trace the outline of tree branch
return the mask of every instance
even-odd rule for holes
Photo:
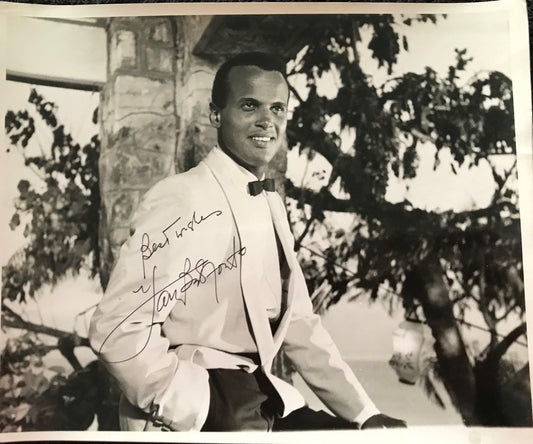
[[[526,323],[524,322],[518,326],[514,329],[506,336],[492,349],[488,352],[485,360],[486,362],[490,361],[495,362],[499,361],[509,348],[518,338],[526,333]]]
[[[25,320],[10,308],[3,303],[2,310],[8,313],[13,319],[9,319],[4,314],[2,317],[2,325],[6,327],[13,328],[22,329],[51,336],[60,339],[66,338],[73,341],[76,346],[85,346],[90,347],[89,340],[72,333],[67,332],[47,326],[36,324]]]
[[[492,199],[492,203],[495,203],[498,199],[498,198],[502,196],[502,192],[513,171],[515,170],[517,163],[516,157],[514,161],[510,168],[504,172],[503,176],[501,176],[497,173],[494,165],[487,159],[487,163],[489,164],[494,180],[498,186],[498,189],[494,193]]]
[[[288,82],[287,83],[290,91],[294,96],[300,103],[303,103],[303,100],[300,95],[294,87]]]
[[[297,251],[299,250],[302,242],[305,237],[308,233],[311,226],[314,220],[315,219],[311,216],[307,221],[304,229],[301,234],[295,242],[294,250]]]
[[[474,295],[469,292],[467,292],[463,285],[459,282],[458,281],[458,285],[462,288],[464,292],[463,295],[460,296],[455,299],[452,300],[452,303],[455,304],[465,299],[470,299],[470,298],[474,299],[474,301],[478,302],[478,300]]]
[[[22,361],[26,356],[31,355],[39,354],[44,355],[53,350],[56,350],[58,347],[55,345],[34,345],[32,347],[12,353],[3,356],[9,363]]]
[[[334,165],[339,156],[343,153],[340,148],[331,138],[330,135],[322,130],[313,131],[313,136],[311,136],[305,141],[303,146],[310,146],[310,148],[322,155],[331,165]],[[288,128],[287,131],[287,135],[294,140],[300,140],[301,138],[297,132]]]
[[[519,306],[518,302],[516,302],[510,306],[504,313],[504,314],[498,317],[496,317],[496,322],[499,322],[503,320],[514,310]]]
[[[324,189],[317,193],[317,192],[301,187],[297,187],[288,179],[286,186],[286,195],[296,200],[313,205],[319,200],[322,205],[320,210],[342,212],[354,212],[356,209],[350,200],[336,199],[329,191]]]
[[[360,39],[360,37],[358,37],[358,30],[356,27],[354,20],[352,18],[351,22],[352,32],[352,48],[354,55],[354,63],[358,65],[359,65],[360,61],[359,53],[357,49],[356,44]]]
[[[485,258],[483,254],[480,254],[480,262],[479,271],[480,275],[479,280],[480,300],[478,304],[479,309],[486,324],[488,328],[490,335],[490,345],[494,344],[497,340],[496,319],[494,314],[490,309],[489,311],[488,302],[486,296],[487,282],[486,284],[485,262]]]
[[[366,202],[365,207],[367,214],[377,216],[383,219],[389,216],[393,213],[397,216],[397,212],[401,211],[408,215],[412,215],[415,223],[420,221],[424,216],[431,217],[445,217],[450,218],[448,225],[453,225],[453,219],[468,217],[472,219],[487,217],[500,209],[501,205],[497,204],[484,208],[457,213],[453,211],[448,211],[440,213],[434,213],[419,209],[408,210],[403,202],[397,203],[392,203],[385,201],[372,203]],[[289,180],[287,180],[286,191],[287,196],[304,203],[312,205],[319,204],[321,210],[325,211],[346,212],[356,212],[360,209],[360,205],[356,201],[357,196],[349,199],[339,199],[335,197],[326,189],[322,189],[318,192],[301,187],[297,187]],[[379,211],[379,214],[372,214],[372,211]],[[373,210],[369,211],[369,207]]]
[[[323,259],[327,262],[331,262],[331,258],[329,258],[326,256],[304,245],[301,245],[301,247],[309,252],[313,255],[319,257]],[[346,272],[353,278],[357,277],[357,273],[336,262],[332,262],[333,265],[341,269]]]
[[[33,165],[29,164],[28,167],[35,175],[38,178],[44,182],[45,180],[45,176],[41,175],[40,173]],[[25,154],[22,150],[23,149],[18,148],[18,146],[15,146],[17,152],[23,157],[23,158],[26,165],[27,159],[27,158]]]

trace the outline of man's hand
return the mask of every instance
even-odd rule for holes
[[[407,426],[406,422],[402,420],[390,417],[386,415],[382,414],[376,414],[367,419],[362,425],[360,429],[383,428],[406,428]]]

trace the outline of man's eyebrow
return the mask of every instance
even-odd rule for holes
[[[258,103],[260,102],[256,99],[252,97],[242,97],[238,99],[238,102],[249,102]]]
[[[237,100],[238,103],[246,102],[250,102],[256,104],[260,104],[260,102],[258,99],[251,97],[242,97]],[[286,107],[287,103],[283,101],[278,101],[267,104],[270,106],[281,106]]]

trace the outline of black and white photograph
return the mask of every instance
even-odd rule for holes
[[[298,432],[334,432],[348,443],[366,436],[401,436],[430,427],[457,432],[469,442],[490,442],[469,434],[469,430],[521,431],[525,443],[533,425],[527,313],[531,308],[533,249],[531,99],[525,1],[506,0],[468,5],[372,4],[254,5],[106,5],[68,9],[0,6],[2,45],[1,107],[6,126],[0,148],[2,273],[0,359],[0,433],[8,439],[43,439],[41,432],[84,432],[76,436],[103,439],[103,432],[191,432],[178,435],[136,434],[137,439],[183,441],[191,438],[220,443],[212,432],[265,432],[221,435],[261,442],[299,437]]]

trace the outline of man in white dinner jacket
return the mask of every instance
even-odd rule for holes
[[[120,406],[121,427],[125,430],[274,430],[405,426],[405,422],[380,414],[340,354],[312,308],[303,275],[293,250],[293,241],[282,200],[274,190],[273,180],[263,178],[268,164],[284,140],[287,120],[288,87],[283,64],[275,57],[260,53],[246,53],[232,58],[221,66],[215,77],[209,119],[218,132],[218,145],[195,169],[163,179],[145,194],[132,222],[132,235],[122,248],[107,289],[91,321],[90,336],[91,345],[118,383],[123,393]],[[282,348],[308,385],[335,416],[310,410],[297,390],[271,373],[272,361]]]

